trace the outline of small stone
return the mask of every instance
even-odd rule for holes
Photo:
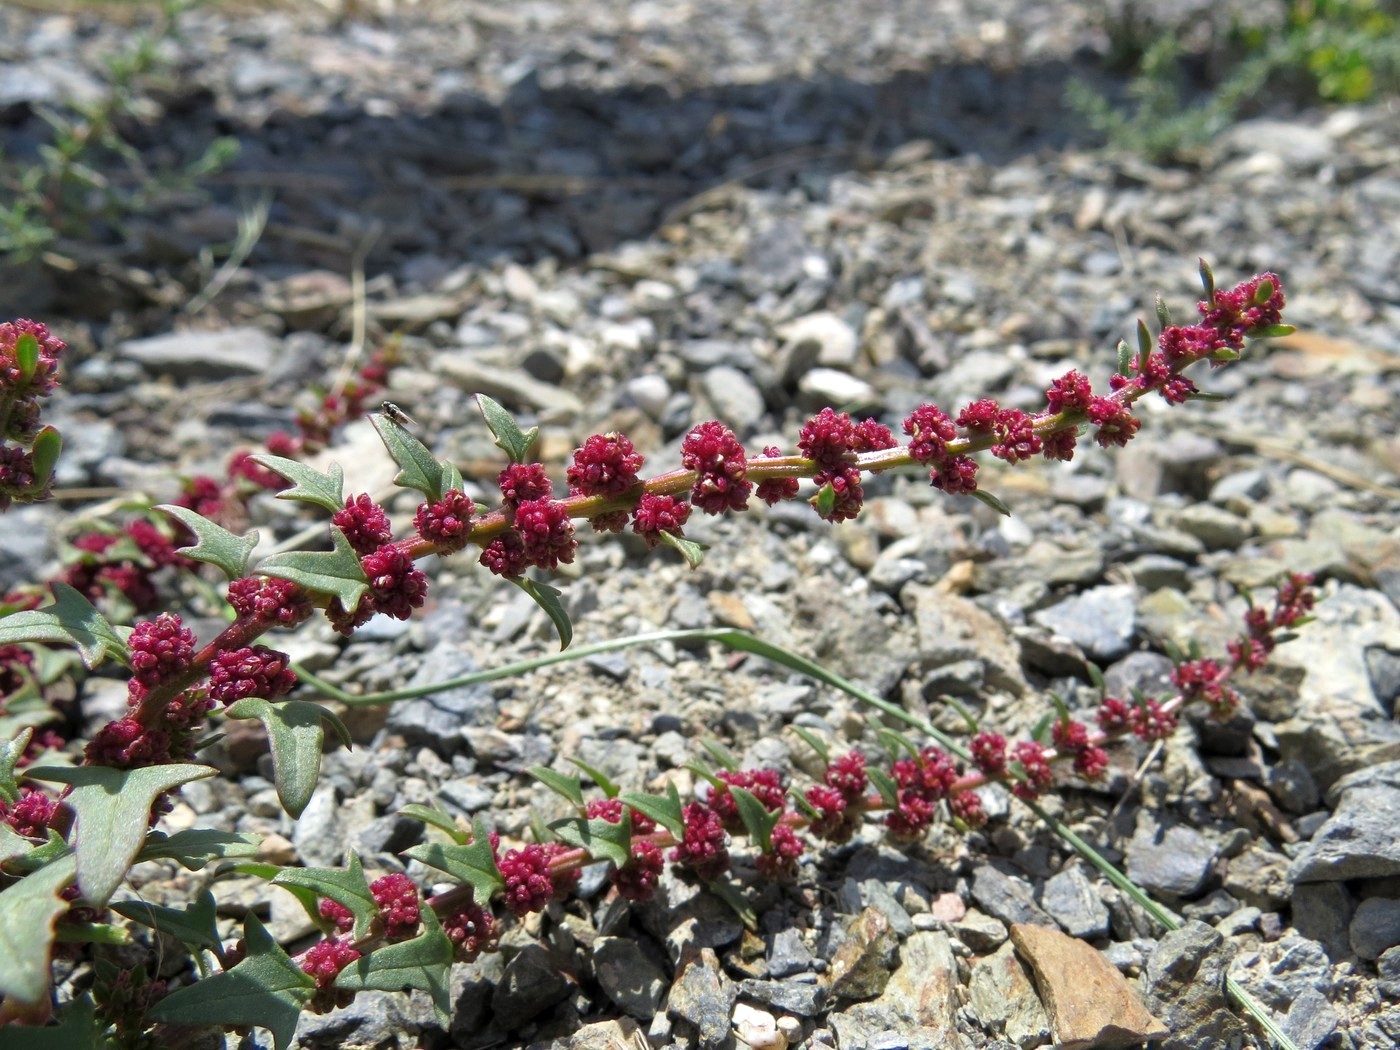
[[[1232,1010],[1225,994],[1225,981],[1235,950],[1219,933],[1202,923],[1192,920],[1161,938],[1142,975],[1147,1007],[1166,1024],[1179,1046],[1193,1050],[1209,1050],[1247,1038],[1248,1029]]]
[[[973,871],[972,897],[987,913],[1007,924],[1017,923],[1024,924],[1053,925],[1055,921],[1035,902],[1031,887],[1023,880],[1006,874],[992,865],[981,865]]]
[[[829,368],[813,368],[804,373],[798,383],[798,390],[811,401],[823,404],[851,407],[878,405],[879,398],[874,389],[867,382],[845,372]]]
[[[978,959],[973,963],[968,991],[969,1002],[979,1021],[1018,1046],[1028,1047],[1041,1045],[1050,1038],[1049,1020],[1028,975],[1015,954],[1012,944],[1008,942],[992,954]]]
[[[1295,884],[1291,897],[1293,924],[1298,933],[1321,944],[1331,958],[1339,960],[1347,956],[1351,949],[1349,924],[1357,904],[1343,882],[1313,882]]]
[[[1172,520],[1175,527],[1201,540],[1207,550],[1233,550],[1238,548],[1249,535],[1249,523],[1229,511],[1207,504],[1193,504],[1177,512]]]
[[[1016,924],[1011,929],[1012,944],[1031,967],[1058,1045],[1066,1050],[1116,1050],[1168,1035],[1168,1028],[1147,1010],[1119,971],[1093,947],[1050,927]]]
[[[779,1030],[776,1019],[772,1014],[742,1002],[738,1002],[735,1006],[731,1022],[737,1037],[752,1050],[787,1050],[788,1042],[786,1034]]]
[[[1080,646],[1089,657],[1100,663],[1113,662],[1128,653],[1136,630],[1136,593],[1134,587],[1123,585],[1104,585],[1081,593],[1033,614],[1033,621],[1066,637]]]
[[[656,1014],[669,984],[668,977],[654,961],[644,953],[636,940],[622,937],[600,937],[595,940],[592,951],[594,972],[600,987],[615,1004],[632,1016],[642,1021],[648,1021]]]
[[[152,374],[170,376],[178,380],[202,379],[206,380],[248,375],[263,375],[275,364],[275,343],[270,335],[258,328],[236,327],[217,331],[177,333],[124,342],[116,348],[117,355],[139,362]]]
[[[749,433],[765,419],[766,406],[763,394],[749,376],[739,369],[724,364],[707,370],[701,377],[701,390],[719,418],[741,434]]]
[[[543,947],[529,943],[507,962],[504,973],[492,996],[491,1003],[494,1022],[503,1029],[512,1030],[520,1027],[567,998],[574,986],[560,970]]]
[[[1107,935],[1111,923],[1108,910],[1097,890],[1081,867],[1076,866],[1068,868],[1047,880],[1040,894],[1040,904],[1069,936],[1087,940],[1093,940]]]
[[[1295,997],[1290,1005],[1282,1027],[1284,1031],[1300,1050],[1320,1050],[1338,1029],[1341,1019],[1339,1013],[1325,995],[1313,988],[1305,988]]]
[[[737,997],[737,987],[724,974],[712,948],[687,948],[681,958],[677,978],[671,988],[666,1007],[669,1016],[686,1021],[697,1030],[699,1045],[706,1050],[718,1050],[730,1039],[732,1011]]]
[[[888,983],[899,942],[884,914],[876,908],[866,908],[848,927],[846,939],[837,950],[830,967],[830,989],[833,996],[844,999],[867,999],[879,995]]]
[[[1004,923],[976,909],[967,909],[963,917],[950,923],[950,931],[963,946],[976,953],[987,953],[995,950],[1008,939],[1008,931]]]
[[[1349,932],[1352,949],[1359,958],[1368,961],[1375,961],[1386,951],[1400,944],[1400,900],[1380,897],[1373,897],[1361,902],[1352,919]]]
[[[1218,846],[1194,828],[1179,824],[1163,828],[1152,814],[1145,811],[1140,814],[1137,829],[1126,850],[1126,864],[1129,877],[1146,890],[1175,897],[1190,897],[1201,889],[1218,854]]]
[[[1387,783],[1381,773],[1388,768],[1392,779],[1400,776],[1400,762],[1390,762],[1341,779],[1332,788],[1341,798],[1331,818],[1315,835],[1291,866],[1289,876],[1294,882],[1341,881],[1363,878],[1379,878],[1400,874],[1400,839],[1394,832],[1400,825],[1400,787]],[[1369,783],[1359,781],[1363,776]]]

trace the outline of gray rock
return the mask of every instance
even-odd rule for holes
[[[878,404],[879,399],[873,387],[868,383],[848,373],[835,369],[818,367],[810,369],[802,375],[798,383],[799,391],[812,402],[851,409]]]
[[[981,954],[993,951],[1007,941],[1009,934],[1005,924],[975,908],[969,908],[962,918],[949,923],[948,927],[953,936],[970,951]]]
[[[426,745],[444,755],[450,755],[461,748],[466,737],[475,729],[493,724],[496,708],[490,690],[484,684],[438,691],[426,696],[399,702],[389,707],[384,730],[402,736],[409,745]],[[464,649],[440,644],[426,653],[408,686],[425,685],[480,670],[479,665]]]
[[[672,1018],[686,1021],[696,1029],[699,1045],[706,1050],[718,1050],[726,1045],[730,1037],[730,1016],[738,994],[737,987],[723,972],[713,950],[705,948],[690,953],[682,959],[677,978],[670,991],[666,1006],[667,1014]]]
[[[1377,960],[1383,953],[1400,944],[1400,900],[1380,897],[1373,897],[1361,902],[1357,908],[1350,924],[1349,932],[1352,949],[1359,958],[1368,961]]]
[[[1107,935],[1110,925],[1109,912],[1093,883],[1081,867],[1076,866],[1068,868],[1047,880],[1040,893],[1040,905],[1070,936],[1087,940],[1094,940]]]
[[[740,997],[752,1000],[777,1010],[803,1017],[817,1017],[826,1003],[826,991],[823,985],[788,981],[745,979],[739,983],[738,993]]]
[[[633,1017],[647,1022],[656,1014],[669,983],[668,977],[654,961],[643,952],[638,942],[630,938],[614,937],[600,937],[593,943],[592,956],[594,973],[602,990],[614,1003]]]
[[[1163,828],[1155,815],[1144,811],[1140,814],[1136,831],[1126,850],[1127,873],[1131,879],[1150,893],[1159,893],[1174,897],[1190,897],[1201,890],[1219,852],[1218,845],[1194,828],[1179,824]]]
[[[907,1047],[919,1050],[962,1050],[966,1045],[955,1024],[954,1014],[957,1004],[957,965],[947,935],[921,930],[912,936],[901,947],[899,963],[880,996],[872,1001],[858,1003],[829,1015],[828,1023],[835,1030],[840,1047]]]
[[[749,433],[765,419],[766,407],[763,395],[755,383],[742,371],[726,364],[707,369],[701,378],[701,391],[720,419],[730,425],[739,435]]]
[[[1400,947],[1394,947],[1381,954],[1377,962],[1380,994],[1392,1000],[1400,999]]]
[[[981,865],[973,871],[972,897],[985,912],[1004,923],[1024,923],[1042,925],[1054,925],[1054,921],[1035,901],[1031,887],[1022,879],[1010,876],[992,865]]]
[[[1400,710],[1400,705],[1396,705],[1400,698],[1400,654],[1388,648],[1379,645],[1368,647],[1365,651],[1365,661],[1373,693],[1382,710],[1390,715]]]
[[[291,836],[299,857],[307,866],[328,867],[339,864],[343,857],[346,844],[346,829],[343,822],[343,811],[334,786],[323,780],[314,793],[306,808],[296,822]]]
[[[507,962],[502,977],[490,999],[494,1023],[507,1030],[514,1030],[549,1010],[569,996],[574,986],[540,945],[528,944]]]
[[[857,334],[845,320],[829,312],[822,311],[796,319],[778,330],[778,334],[786,342],[780,351],[784,383],[793,383],[810,368],[818,366],[840,369],[849,369],[856,363],[859,347]]]
[[[1081,647],[1089,657],[1100,663],[1112,662],[1126,655],[1130,648],[1136,631],[1136,593],[1134,587],[1123,585],[1105,585],[1080,593],[1032,615],[1033,621],[1069,638]]]
[[[217,331],[176,333],[124,342],[116,348],[117,355],[141,363],[151,374],[168,376],[180,380],[200,379],[205,380],[264,374],[274,363],[275,341],[259,328],[237,327]]]
[[[1301,1050],[1319,1050],[1332,1036],[1339,1026],[1341,1017],[1325,995],[1313,989],[1305,989],[1290,1005],[1282,1026],[1283,1030]]]
[[[1161,653],[1136,650],[1109,666],[1104,672],[1105,684],[1111,697],[1130,698],[1135,689],[1150,697],[1171,696],[1175,691],[1171,681],[1174,665],[1170,658]]]
[[[356,849],[362,854],[398,854],[421,841],[424,825],[419,821],[396,814],[387,814],[371,821],[356,837]]]
[[[1151,592],[1164,588],[1182,591],[1186,590],[1189,584],[1187,565],[1179,559],[1160,554],[1145,554],[1127,563],[1125,568],[1135,585],[1144,592]]]
[[[1271,795],[1282,808],[1292,813],[1303,814],[1315,811],[1320,801],[1320,792],[1305,764],[1296,760],[1286,759],[1269,768],[1266,773],[1265,783]]]
[[[1365,779],[1344,778],[1334,785],[1334,792],[1340,795],[1340,801],[1332,817],[1314,836],[1290,868],[1289,877],[1296,883],[1382,877],[1400,874],[1400,839],[1394,832],[1400,825],[1400,790],[1376,775],[1382,766],[1354,775]],[[1400,761],[1384,764],[1395,774],[1400,774]]]
[[[973,964],[968,990],[969,1003],[981,1024],[1018,1046],[1028,1048],[1042,1045],[1050,1039],[1050,1024],[1044,1008],[1036,994],[1030,976],[1017,958],[1013,945],[1008,942],[991,955],[977,959]]]
[[[303,1011],[298,1017],[294,1045],[307,1050],[340,1050],[347,1047],[398,1047],[417,1044],[438,1026],[432,1004],[427,996],[417,992],[407,996],[399,993],[370,990],[358,992],[348,1006],[321,1015]]]
[[[1246,1037],[1248,1029],[1230,1008],[1225,995],[1225,981],[1234,950],[1219,933],[1202,923],[1190,921],[1181,928],[1165,935],[1148,961],[1143,976],[1145,1003],[1151,1013],[1163,1021],[1173,1034],[1163,1045],[1171,1050],[1214,1050]]]
[[[766,956],[769,975],[774,978],[784,978],[812,970],[814,960],[803,939],[801,931],[793,927],[786,927],[771,935]]]
[[[1208,550],[1233,550],[1239,547],[1250,534],[1249,523],[1229,511],[1207,504],[1193,504],[1177,512],[1172,519],[1173,526],[1200,540]]]
[[[1288,902],[1291,888],[1287,878],[1289,859],[1259,843],[1225,863],[1224,888],[1237,899],[1262,910],[1278,910]]]

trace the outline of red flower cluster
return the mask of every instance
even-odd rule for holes
[[[394,873],[379,878],[370,884],[371,895],[379,909],[379,919],[385,936],[391,940],[405,939],[416,934],[421,919],[418,887],[403,873]]]
[[[312,613],[312,607],[304,591],[293,582],[273,577],[245,577],[229,582],[227,600],[241,619],[256,620],[289,628],[307,619]]]
[[[682,841],[671,851],[671,861],[693,872],[699,878],[706,881],[719,877],[728,867],[730,861],[723,821],[717,812],[702,803],[693,802],[683,808],[684,830]]]
[[[626,436],[613,432],[607,434],[590,436],[582,447],[575,450],[573,464],[567,469],[566,476],[572,491],[588,496],[619,497],[636,485],[643,459]]]
[[[444,493],[438,502],[420,504],[415,515],[414,526],[419,536],[436,545],[445,553],[456,551],[466,546],[471,532],[471,517],[475,510],[473,501],[458,490],[452,489]]]
[[[633,513],[632,530],[644,539],[649,548],[654,548],[660,541],[660,534],[664,532],[679,537],[684,537],[683,527],[689,517],[691,505],[684,501],[679,501],[670,496],[644,493]]]
[[[290,658],[285,654],[261,645],[233,650],[225,650],[215,655],[209,666],[209,697],[226,705],[251,696],[274,700],[289,693],[298,681],[290,666]]]
[[[355,552],[362,557],[375,551],[392,540],[393,532],[386,512],[367,494],[362,493],[346,499],[344,508],[332,517],[332,525],[340,529]]]
[[[482,951],[491,947],[495,940],[495,918],[488,909],[473,901],[454,912],[442,918],[442,929],[453,944],[455,957],[461,962],[470,962],[477,958]]]
[[[532,912],[542,910],[555,895],[556,889],[550,870],[550,852],[544,845],[530,844],[518,849],[509,850],[497,860],[499,871],[505,881],[504,902],[513,913],[521,917]]]
[[[733,432],[718,421],[700,423],[688,433],[682,442],[681,461],[686,469],[696,471],[699,475],[691,490],[691,502],[706,514],[719,514],[726,510],[743,511],[754,485],[746,480],[747,464],[745,451]]]

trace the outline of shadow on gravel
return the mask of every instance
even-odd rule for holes
[[[656,86],[600,92],[573,87],[546,89],[529,76],[499,105],[465,93],[449,96],[435,113],[379,116],[345,105],[305,116],[278,109],[257,129],[218,114],[208,94],[171,99],[161,124],[132,130],[144,158],[154,167],[198,152],[217,134],[234,135],[243,145],[237,161],[210,182],[215,206],[166,211],[129,225],[120,260],[138,267],[166,265],[174,272],[209,243],[231,240],[237,203],[267,191],[273,200],[270,221],[251,264],[286,271],[322,266],[345,274],[371,229],[378,231],[367,259],[368,273],[396,273],[410,259],[434,254],[450,265],[495,257],[571,259],[654,233],[667,220],[699,207],[732,184],[799,190],[820,199],[832,174],[887,164],[899,148],[922,142],[922,156],[974,155],[993,163],[1091,138],[1062,101],[1065,83],[1074,75],[1102,78],[1092,67],[1053,62],[1007,70],[969,63],[899,73],[871,84],[838,77],[790,79],[673,93]],[[0,145],[34,145],[38,118],[11,109],[8,123],[0,115]],[[56,307],[93,315],[96,303],[58,289]],[[298,97],[297,85],[285,86],[287,97]]]

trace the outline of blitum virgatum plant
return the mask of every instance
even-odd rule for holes
[[[736,630],[661,633],[711,639],[767,657],[852,692],[916,732],[880,731],[885,752],[831,754],[820,738],[799,729],[822,769],[814,784],[790,785],[773,769],[744,769],[719,745],[709,745],[713,765],[694,765],[701,797],[627,791],[579,761],[580,776],[539,767],[531,772],[572,807],[573,815],[536,828],[536,842],[504,843],[485,817],[466,829],[438,808],[414,805],[402,810],[438,832],[406,853],[451,884],[428,897],[402,872],[370,880],[353,854],[346,869],[279,867],[255,861],[257,837],[212,829],[156,830],[182,785],[218,772],[200,759],[220,718],[257,719],[266,729],[280,802],[296,818],[316,786],[326,726],[349,745],[349,732],[325,706],[291,697],[299,678],[288,657],[258,640],[322,614],[346,636],[378,613],[405,620],[424,603],[429,582],[415,561],[476,546],[481,564],[520,587],[546,610],[566,648],[573,632],[556,589],[524,573],[573,561],[578,521],[601,533],[629,530],[697,565],[705,550],[684,534],[691,515],[742,512],[752,500],[794,500],[810,478],[814,513],[836,523],[858,515],[866,473],[920,468],[935,488],[1006,508],[979,485],[977,453],[1015,464],[1036,456],[1069,461],[1083,435],[1104,447],[1123,446],[1140,430],[1133,404],[1154,393],[1173,405],[1204,398],[1186,371],[1238,359],[1248,339],[1286,334],[1280,279],[1268,273],[1222,291],[1205,265],[1197,323],[1177,326],[1159,304],[1159,335],[1140,324],[1136,349],[1120,343],[1118,368],[1104,392],[1073,370],[1051,383],[1043,411],[1032,414],[980,399],[951,414],[925,403],[904,419],[902,440],[884,425],[825,408],[802,427],[793,453],[767,446],[754,455],[721,422],[700,422],[684,438],[677,468],[643,478],[643,458],[621,433],[592,435],[573,454],[562,496],[542,464],[529,460],[534,438],[491,398],[477,396],[486,423],[509,462],[499,474],[500,505],[477,507],[455,465],[436,459],[392,404],[370,418],[400,471],[395,482],[422,494],[411,535],[395,538],[386,511],[367,494],[344,495],[339,467],[323,473],[289,456],[258,454],[251,463],[289,482],[279,498],[310,504],[331,515],[331,551],[286,551],[249,565],[257,535],[239,536],[186,505],[157,508],[194,538],[177,550],[165,532],[141,534],[139,565],[212,566],[226,578],[227,627],[202,644],[174,612],[117,627],[72,582],[52,581],[49,604],[16,599],[0,622],[0,720],[0,1020],[57,1023],[118,1048],[152,1045],[159,1025],[263,1026],[285,1048],[302,1010],[332,1010],[362,989],[423,989],[446,1021],[450,965],[492,948],[504,926],[569,893],[587,863],[610,862],[611,892],[633,901],[651,896],[668,862],[682,877],[704,881],[748,918],[745,892],[731,865],[736,836],[747,837],[752,866],[766,878],[789,879],[813,842],[845,842],[869,819],[879,819],[895,841],[917,842],[940,813],[963,829],[986,822],[979,788],[996,781],[1032,806],[1054,785],[1056,764],[1088,782],[1105,776],[1108,745],[1127,734],[1154,741],[1171,734],[1183,705],[1198,701],[1226,719],[1239,702],[1228,680],[1258,668],[1313,605],[1306,577],[1284,579],[1271,606],[1252,606],[1240,637],[1219,660],[1176,653],[1175,698],[1103,696],[1094,724],[1076,721],[1056,698],[1032,737],[1012,743],[969,717],[969,747],[796,655]],[[250,913],[237,942],[221,939],[209,890],[183,910],[114,898],[135,862],[168,859],[195,871],[214,863],[267,879],[297,895],[324,936],[295,957],[287,954]],[[37,426],[37,395],[49,392],[63,346],[39,324],[0,325],[0,417],[6,424],[0,491],[16,500],[42,495],[58,444]],[[74,650],[89,670],[114,661],[127,677],[127,711],[77,748],[45,729],[44,692],[55,650]],[[89,988],[55,1013],[53,960],[130,941],[145,926],[187,947],[194,965],[174,983],[98,960]],[[649,641],[658,634],[585,647],[577,655]],[[303,672],[314,692],[354,700]]]

